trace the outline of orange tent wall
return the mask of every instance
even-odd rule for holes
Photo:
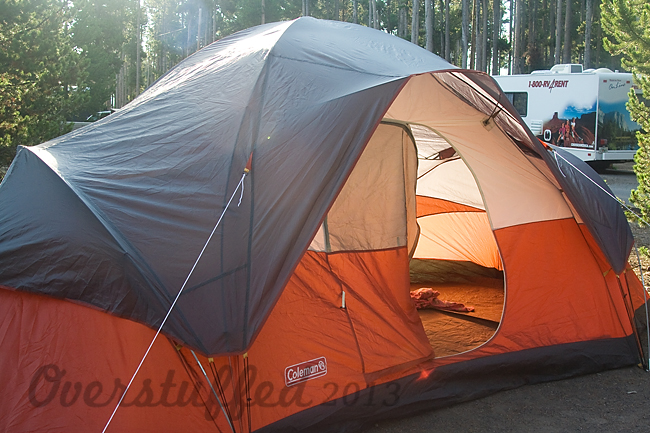
[[[255,342],[248,352],[252,425],[256,429],[300,411],[356,392],[370,385],[400,376],[405,369],[431,357],[432,351],[409,296],[408,259],[406,247],[379,251],[324,254],[310,251],[305,254]],[[0,431],[100,432],[118,401],[122,386],[114,393],[115,379],[125,386],[154,335],[148,327],[70,302],[16,291],[0,290],[0,314],[9,318],[0,332],[7,353],[16,352],[16,356],[1,358],[0,379],[16,404],[0,406]],[[194,395],[191,404],[176,404],[179,398],[184,402],[192,395],[193,387],[177,353],[161,335],[154,345],[125,400],[130,405],[119,409],[108,431],[215,431],[214,423],[207,413],[198,395]],[[243,356],[215,359],[218,370],[222,371],[223,386],[236,422],[247,426]],[[287,388],[284,377],[287,367],[321,357],[326,360],[328,374]],[[194,366],[189,372],[203,384],[202,394],[222,431],[230,430],[190,353],[185,348],[180,353]],[[341,308],[341,289],[346,291],[346,309]],[[240,379],[236,388],[232,387],[231,375]],[[199,357],[207,371],[208,363],[205,357]],[[32,399],[29,392],[31,382],[35,384]]]
[[[453,212],[485,212],[484,210],[442,199],[418,195],[416,196],[417,210],[417,217]]]
[[[628,264],[627,268],[624,273],[620,276],[621,288],[625,293],[629,292],[632,304],[631,308],[635,311],[643,306],[649,299],[641,282]],[[607,262],[605,257],[601,250],[599,249],[595,240],[584,224],[580,224],[580,228],[592,252],[598,263],[603,274],[608,280],[610,285],[617,286],[616,277],[613,273],[610,266]]]
[[[573,343],[622,338],[631,335],[632,331],[618,287],[604,278],[575,220],[564,219],[526,224],[497,230],[495,236],[503,257],[506,280],[506,303],[502,323],[493,338],[475,350],[443,358],[429,357],[413,363],[405,362],[397,368],[385,370],[383,375],[362,375],[359,370],[361,363],[355,361],[354,349],[356,342],[351,337],[351,329],[346,332],[345,324],[326,313],[323,318],[301,316],[305,327],[300,346],[282,340],[282,330],[286,328],[286,318],[299,302],[292,299],[297,295],[312,297],[304,291],[311,285],[310,293],[317,293],[312,288],[327,281],[322,272],[308,279],[309,261],[324,259],[311,253],[304,257],[287,289],[280,299],[259,337],[249,352],[252,360],[264,359],[265,368],[271,362],[278,362],[264,374],[273,375],[272,370],[281,371],[282,352],[303,353],[305,360],[330,350],[335,354],[328,363],[328,375],[320,379],[306,382],[301,394],[312,408],[319,401],[327,402],[328,411],[341,410],[346,405],[345,396],[351,401],[360,398],[366,399],[373,394],[365,393],[361,398],[354,394],[358,390],[374,384],[377,388],[377,395],[384,395],[393,381],[415,375],[419,384],[436,379],[435,370],[439,367],[492,356]],[[258,415],[265,425],[289,415],[277,412]],[[378,336],[391,327],[380,321],[373,320],[368,323]],[[394,345],[384,347],[384,361],[390,360],[399,363]],[[340,297],[331,294],[324,301],[335,307],[340,304]],[[325,329],[324,333],[316,331],[317,340],[308,339],[312,329]],[[414,332],[421,344],[427,344],[426,337],[420,337]],[[432,382],[423,389],[438,388]],[[341,255],[343,261],[351,258]],[[367,252],[371,256],[378,252]]]
[[[502,253],[506,279],[506,303],[502,323],[492,339],[475,350],[443,358],[434,358],[416,313],[408,298],[408,272],[406,247],[380,251],[327,254],[307,251],[248,353],[252,426],[254,430],[320,404],[358,403],[360,392],[372,385],[383,400],[372,402],[377,407],[389,406],[397,396],[393,381],[417,373],[421,383],[437,379],[430,373],[438,367],[486,357],[569,343],[621,338],[633,334],[615,276],[604,276],[575,219],[567,219],[526,224],[497,230],[494,235]],[[0,289],[0,314],[7,318],[0,329],[4,350],[0,379],[11,404],[0,405],[0,431],[100,432],[118,400],[114,392],[116,378],[126,385],[155,332],[142,325],[69,302],[26,293]],[[186,402],[192,392],[192,384],[174,348],[162,335],[153,347],[125,401],[131,406],[120,408],[108,431],[213,431],[215,427],[197,393],[183,405],[174,402]],[[239,385],[233,390],[230,374],[222,376],[226,394],[238,425],[247,426],[243,356],[215,359],[219,370],[233,372]],[[287,367],[323,357],[327,363],[327,374],[287,388],[285,374]],[[223,432],[230,430],[204,381],[202,393]],[[346,291],[346,309],[341,308],[341,289]],[[192,376],[203,377],[190,359]],[[207,371],[208,361],[200,357]],[[433,381],[427,388],[438,388]],[[364,393],[365,400],[374,394]]]
[[[285,386],[283,375],[286,367],[323,356],[327,361],[327,374],[320,378],[306,381],[296,387],[301,394],[303,407],[288,407],[254,408],[255,419],[265,426],[294,412],[352,394],[374,383],[382,383],[394,377],[400,377],[418,363],[431,357],[432,351],[416,311],[410,300],[406,247],[379,251],[325,254],[310,251],[306,253],[249,352],[250,363],[263,365],[258,371],[257,383],[268,383],[268,389],[274,392],[267,400],[277,402],[279,393]],[[341,308],[341,288],[346,291],[346,309]],[[261,427],[254,421],[254,428]]]
[[[141,324],[111,316],[100,311],[66,301],[28,293],[0,289],[0,316],[4,318],[0,330],[3,352],[0,362],[0,375],[4,396],[0,409],[0,432],[101,432],[144,353],[153,338],[155,331]],[[162,335],[154,345],[124,401],[125,407],[120,407],[107,432],[171,432],[175,431],[214,432],[216,427],[206,412],[200,397],[196,393],[173,347]],[[226,429],[225,418],[221,417],[222,432]]]
[[[503,259],[506,282],[506,298],[504,311],[500,327],[490,341],[473,351],[436,361],[440,365],[497,354],[568,343],[629,336],[632,330],[618,286],[614,280],[604,277],[576,221],[572,219],[563,219],[515,226],[497,230],[495,236]]]

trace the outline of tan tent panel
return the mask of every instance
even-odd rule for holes
[[[519,149],[513,146],[501,130],[493,125],[483,126],[482,122],[487,116],[468,105],[455,102],[456,97],[431,74],[426,74],[411,78],[384,116],[390,119],[400,119],[427,126],[443,137],[453,145],[473,173],[483,197],[493,229],[531,222],[573,217],[559,190],[541,173],[532,165]]]
[[[417,165],[415,145],[407,129],[399,125],[381,124],[376,130],[338,197],[327,215],[324,226],[313,240],[311,250],[332,252],[360,250],[358,251],[386,249],[409,245],[413,247],[417,236],[415,198],[415,181]],[[406,227],[404,221],[410,222]]]
[[[473,175],[464,162],[460,157],[455,157],[449,159],[432,161],[424,159],[419,159],[419,173],[417,188],[417,195],[436,198],[472,207],[478,210],[485,210],[485,206],[479,190]]]
[[[469,261],[488,268],[503,269],[496,243],[485,212],[468,212],[464,213],[450,213],[426,216],[418,219],[421,231],[414,257],[420,259],[433,259],[463,261]]]

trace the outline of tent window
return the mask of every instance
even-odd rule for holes
[[[348,317],[355,339],[363,373],[376,374],[395,366],[430,358],[432,351],[409,296],[408,261],[417,236],[415,190],[417,163],[416,149],[409,130],[403,126],[382,123],[374,133],[339,194],[309,248],[320,257],[327,267],[325,271],[339,283],[340,306],[345,292],[345,308],[341,309]]]

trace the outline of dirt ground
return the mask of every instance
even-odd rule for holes
[[[650,374],[635,366],[558,381],[521,387],[513,390],[505,391],[477,400],[441,409],[429,411],[416,416],[379,423],[368,429],[363,433],[384,433],[431,432],[442,433],[461,432],[465,433],[476,432],[486,433],[495,432],[551,433],[556,432],[639,432],[650,431]],[[616,195],[626,201],[629,196],[629,189],[635,186],[630,164],[602,174]],[[631,226],[637,245],[650,248],[650,228],[640,228],[635,222]],[[646,287],[650,281],[650,259],[641,258]],[[639,275],[638,260],[633,250],[630,261],[635,271]]]
[[[470,433],[513,432],[536,433],[573,432],[642,432],[650,430],[650,374],[637,367],[629,367],[565,380],[521,387],[513,390],[501,392],[488,397],[442,409],[431,411],[413,417],[385,422],[366,430],[365,433],[388,433],[427,432],[446,433],[457,432]]]

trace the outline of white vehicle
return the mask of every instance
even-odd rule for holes
[[[635,132],[641,128],[637,123],[632,121],[625,105],[628,100],[628,93],[633,87],[637,92],[641,91],[634,85],[632,74],[615,72],[605,68],[584,70],[581,64],[562,64],[554,66],[551,70],[537,71],[524,75],[493,76],[499,84],[533,133],[544,141],[563,148],[583,160],[597,167],[605,167],[614,162],[632,161],[638,147]]]

